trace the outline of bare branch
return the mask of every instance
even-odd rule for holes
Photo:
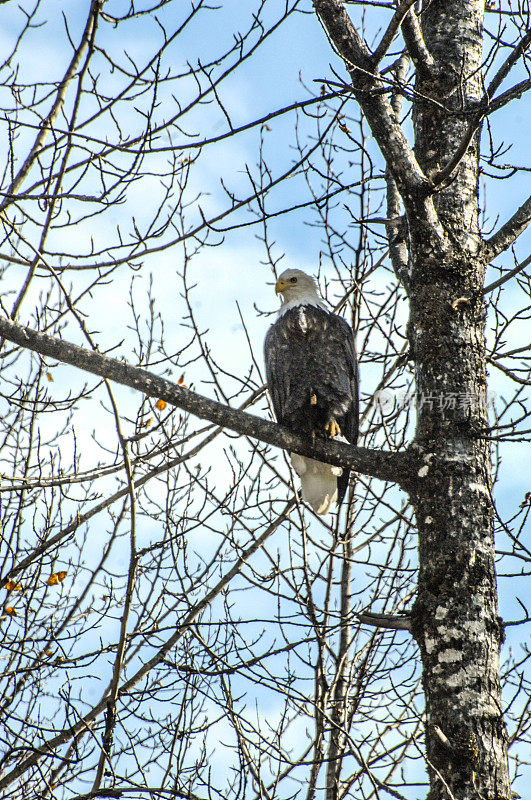
[[[406,630],[411,632],[411,619],[409,615],[400,615],[385,613],[362,612],[357,614],[358,620],[362,623],[376,627],[397,630]]]
[[[178,625],[177,629],[158,651],[127,680],[119,688],[117,697],[125,696],[157,666],[168,654],[194,621],[240,572],[243,565],[264,545],[267,540],[289,516],[296,504],[296,499],[291,499],[277,518],[241,555],[233,565],[222,577],[211,590],[206,593],[192,608]],[[11,772],[0,779],[0,788],[5,788],[22,775],[33,765],[38,764],[45,753],[49,753],[79,734],[89,729],[107,706],[107,697],[105,697],[83,717],[58,735],[47,741],[45,745],[21,761]]]
[[[524,270],[531,262],[531,255],[514,268],[500,277],[500,278],[486,286],[483,290],[482,294],[485,295],[502,285]]]
[[[518,209],[506,223],[490,238],[486,240],[480,253],[483,263],[489,263],[502,253],[509,248],[512,243],[520,236],[531,222],[531,195]]]
[[[513,100],[520,99],[523,94],[531,89],[531,79],[526,79],[516,84],[512,87],[499,95],[490,102],[484,112],[484,117],[491,114],[513,101]]]
[[[43,148],[45,140],[52,128],[55,120],[64,104],[68,87],[77,70],[83,56],[95,34],[99,14],[104,0],[92,0],[85,28],[79,46],[75,52],[58,88],[52,108],[41,126],[40,130],[30,151],[16,175],[11,182],[5,194],[5,199],[0,205],[0,212],[4,211],[13,201],[19,188],[30,171]]]
[[[482,118],[482,114],[480,114],[471,120],[463,137],[459,145],[456,149],[453,155],[449,160],[446,165],[429,176],[430,182],[434,187],[439,186],[450,179],[466,154],[469,146],[481,123]]]
[[[350,19],[340,0],[314,0],[314,6],[333,44],[351,76],[355,95],[366,115],[375,136],[402,194],[410,195],[412,190],[418,192],[426,185],[426,180],[393,113],[389,100],[385,95],[373,93],[381,86],[378,74],[375,70],[369,51]]]
[[[510,71],[531,44],[531,30],[528,30],[526,34],[520,41],[511,51],[505,62],[501,65],[494,77],[491,81],[485,93],[485,98],[490,101],[499,87]]]
[[[411,8],[402,23],[402,32],[408,52],[412,60],[419,75],[426,77],[430,76],[433,72],[435,64],[434,60],[425,43],[415,10]]]
[[[386,54],[404,19],[416,1],[417,0],[402,0],[395,12],[377,47],[372,54],[372,61],[375,67]]]
[[[309,441],[276,424],[209,399],[138,367],[133,367],[117,360],[22,326],[5,318],[0,318],[0,335],[25,348],[135,389],[153,398],[158,398],[197,416],[237,432],[306,456],[314,458],[339,466],[347,466],[362,473],[404,485],[409,483],[411,457],[406,453],[394,453],[366,449],[319,439]]]

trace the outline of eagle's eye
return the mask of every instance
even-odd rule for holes
[[[290,281],[291,283],[295,283],[297,282],[297,278],[296,277],[292,277],[291,279],[290,277]]]

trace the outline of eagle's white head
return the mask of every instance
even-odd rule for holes
[[[297,269],[287,269],[280,276],[275,286],[275,292],[281,295],[281,307],[279,313],[281,315],[291,308],[301,305],[310,305],[322,308],[327,308],[318,291],[317,284],[313,278],[301,270]]]

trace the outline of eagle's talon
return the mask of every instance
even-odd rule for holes
[[[338,435],[341,435],[341,430],[339,425],[336,420],[333,420],[325,425],[325,431],[329,431],[330,438],[333,438]]]

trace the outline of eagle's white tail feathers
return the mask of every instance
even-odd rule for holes
[[[291,454],[291,460],[294,468],[301,479],[302,496],[309,503],[316,514],[323,515],[328,513],[333,503],[337,501],[338,490],[337,479],[342,473],[342,468],[328,464],[296,454]],[[341,435],[336,440],[347,442]]]

